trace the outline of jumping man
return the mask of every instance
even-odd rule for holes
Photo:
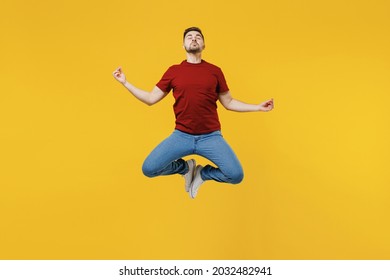
[[[208,180],[226,183],[237,184],[243,180],[243,169],[235,154],[221,134],[221,127],[217,112],[217,100],[228,110],[239,112],[254,112],[258,111],[267,112],[272,110],[274,106],[273,99],[257,104],[250,104],[239,101],[233,98],[220,68],[201,59],[202,52],[205,48],[204,37],[201,30],[196,27],[190,27],[184,31],[183,46],[186,52],[186,59],[179,64],[171,66],[150,93],[136,87],[127,81],[125,75],[120,67],[113,72],[115,79],[121,83],[138,99],[148,105],[153,105],[160,101],[172,90],[175,101],[173,107],[176,119],[176,124],[174,132],[154,149],[146,159],[142,168],[144,174],[149,177],[153,177],[162,175],[181,174],[185,180],[185,189],[189,194],[191,198],[195,198],[202,183]],[[196,165],[195,159],[183,160],[183,157],[194,154],[203,156],[216,165]]]

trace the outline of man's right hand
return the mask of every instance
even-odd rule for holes
[[[122,68],[120,67],[118,67],[113,73],[114,78],[121,83],[124,84],[126,83],[126,79],[125,75],[122,71]]]

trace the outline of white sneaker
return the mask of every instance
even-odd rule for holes
[[[193,159],[191,159],[185,162],[188,164],[189,171],[186,174],[182,175],[184,177],[185,181],[185,191],[188,192],[189,192],[190,187],[194,177],[195,169],[196,165],[196,161]]]
[[[201,177],[201,171],[203,168],[203,166],[199,165],[197,167],[196,165],[194,177],[190,187],[189,192],[191,198],[195,198],[197,195],[198,191],[200,187],[204,182],[202,178]]]

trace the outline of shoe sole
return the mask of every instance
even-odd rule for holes
[[[189,191],[190,198],[194,199],[197,195],[198,193],[198,191],[200,187],[204,182],[204,180],[200,185],[199,183],[198,189],[195,196],[193,194],[191,190],[192,190],[193,184],[192,184],[196,176],[197,172],[197,170],[201,170],[199,171],[199,175],[200,177],[200,173],[203,168],[203,166],[199,165],[194,168],[194,176],[192,182],[190,186]]]
[[[188,190],[186,186],[185,187],[185,191],[188,192],[189,192],[189,191],[191,187],[192,182],[194,178],[196,169],[196,161],[194,159],[190,159],[192,160],[188,160],[193,162],[193,166],[192,175],[191,181],[188,187]]]

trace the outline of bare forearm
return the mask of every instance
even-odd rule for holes
[[[152,97],[152,94],[149,92],[143,90],[136,87],[130,83],[126,81],[123,85],[128,89],[131,94],[139,100],[148,105],[150,105],[154,104],[151,97]]]
[[[148,105],[152,105],[158,102],[168,94],[164,92],[156,86],[155,86],[151,92],[148,92],[138,88],[131,84],[132,83],[127,82],[125,74],[123,72],[121,67],[118,67],[113,73],[114,78],[129,90],[131,94],[137,98],[139,100]]]
[[[249,104],[235,99],[231,99],[229,103],[224,107],[229,110],[239,112],[252,112],[261,111],[261,106],[258,104]]]

